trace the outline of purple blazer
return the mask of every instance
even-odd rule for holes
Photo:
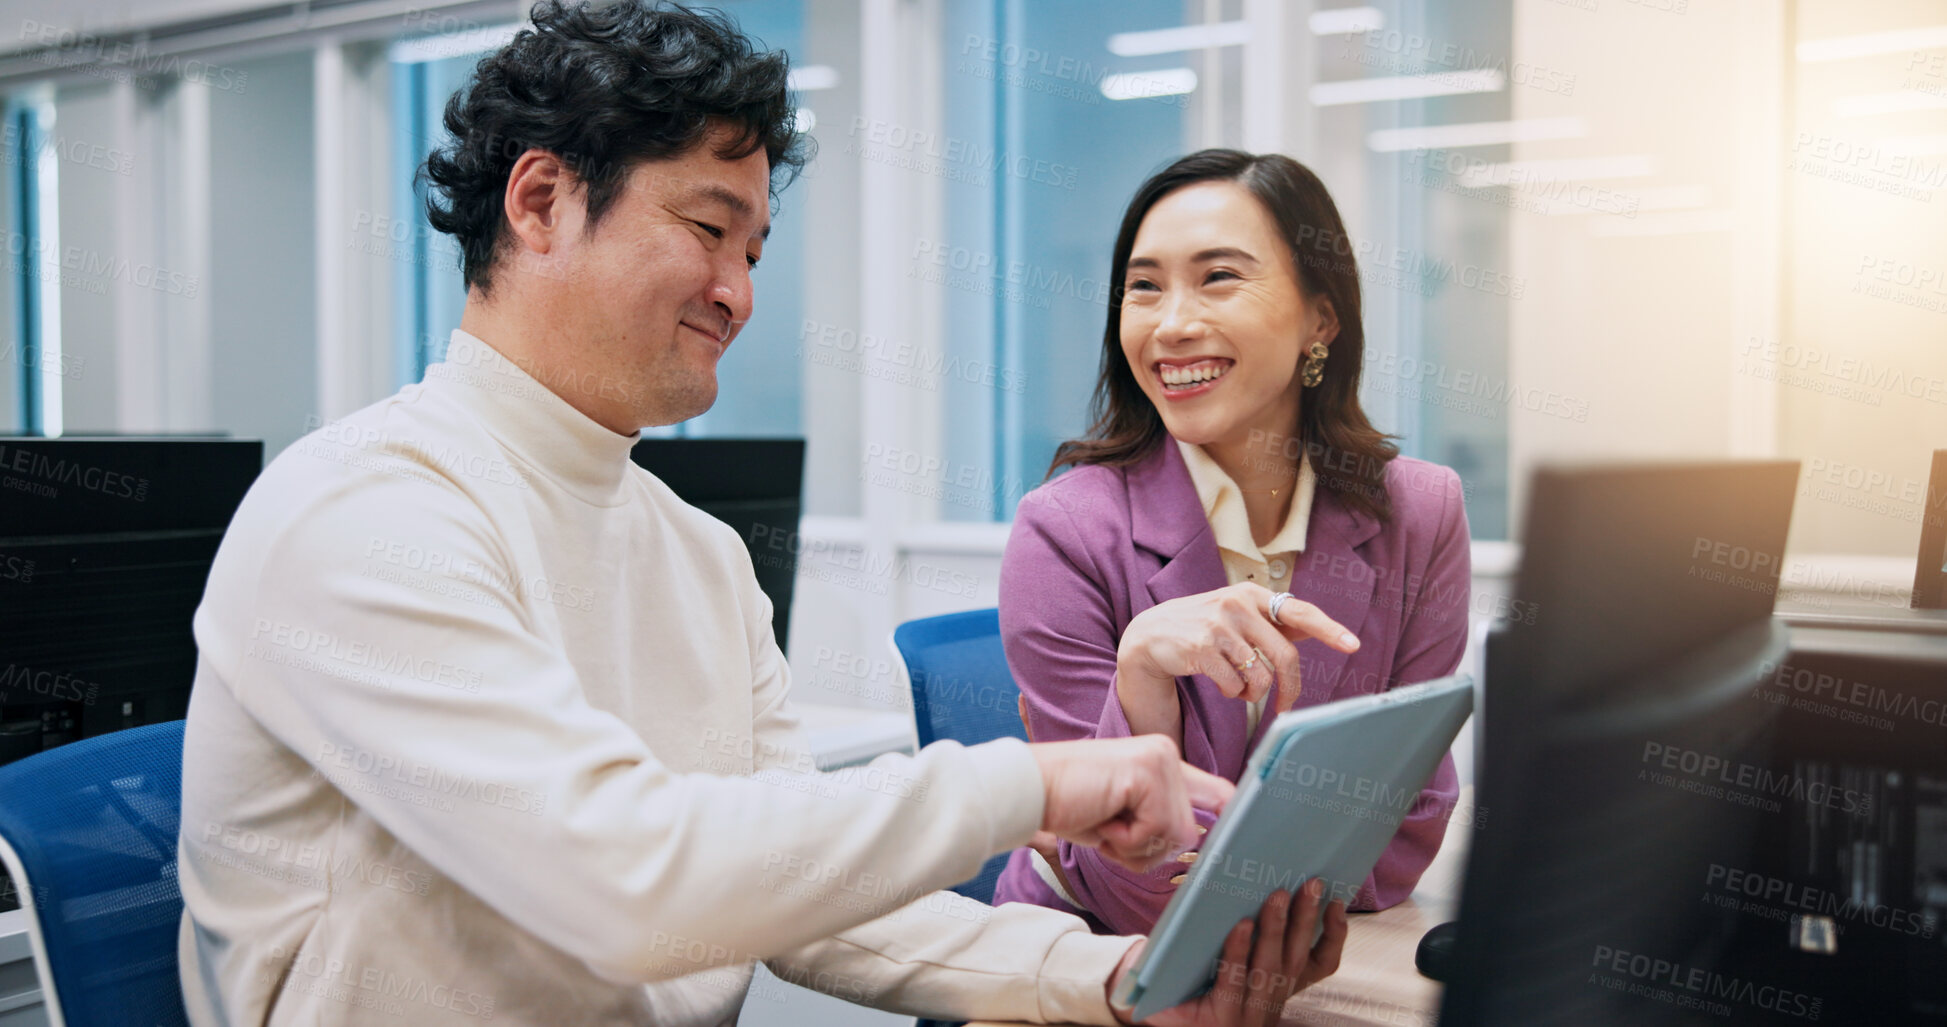
[[[1006,549],[1000,577],[1000,623],[1008,664],[1025,697],[1032,736],[1037,741],[1124,737],[1132,733],[1114,691],[1117,645],[1132,617],[1162,602],[1225,587],[1228,581],[1211,528],[1178,448],[1166,441],[1141,462],[1124,468],[1083,466],[1039,487],[1021,499]],[[1348,656],[1311,639],[1301,644],[1301,707],[1443,677],[1457,668],[1467,640],[1470,599],[1469,537],[1459,477],[1448,468],[1402,457],[1389,462],[1386,474],[1393,519],[1383,525],[1322,487],[1316,491],[1305,550],[1292,571],[1290,590],[1359,635],[1362,647]],[[1134,935],[1149,932],[1174,890],[1168,879],[1185,869],[1174,861],[1146,875],[1125,870],[1088,847],[1060,844],[1064,873],[1097,929]],[[1448,754],[1407,816],[1351,907],[1378,910],[1409,895],[1437,852],[1459,791],[1453,762]],[[1235,782],[1272,715],[1246,738],[1247,706],[1201,675],[1178,678],[1185,761]],[[1019,901],[1069,909],[1029,864],[1030,849],[1015,851],[998,882],[994,903]],[[1199,810],[1199,822],[1208,826],[1215,817]]]

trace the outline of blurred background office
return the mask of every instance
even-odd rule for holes
[[[650,433],[695,438],[797,436],[808,442],[800,529],[747,540],[799,561],[788,636],[798,698],[828,766],[909,744],[915,735],[888,633],[914,617],[993,605],[1008,521],[1061,440],[1081,432],[1101,346],[1110,244],[1135,184],[1167,159],[1208,145],[1289,153],[1317,170],[1350,227],[1366,294],[1365,406],[1410,454],[1455,467],[1463,479],[1474,539],[1476,637],[1507,605],[1528,470],[1544,459],[1785,457],[1803,462],[1780,600],[1809,607],[1906,606],[1923,519],[1947,517],[1947,494],[1928,495],[1929,453],[1947,445],[1947,10],[1936,0],[1390,0],[1368,5],[1282,0],[719,0],[763,44],[790,52],[801,126],[818,142],[817,160],[780,195],[752,321],[722,362],[720,401],[704,417]],[[464,302],[455,246],[427,226],[416,168],[441,137],[440,110],[479,56],[520,30],[525,3],[421,0],[15,0],[0,23],[0,435],[209,434],[264,439],[266,454],[419,378],[441,355]],[[765,978],[745,1022],[807,1022],[804,993]],[[1469,735],[1455,752],[1471,778]]]
[[[1349,224],[1367,295],[1366,406],[1409,454],[1452,466],[1462,475],[1474,536],[1478,620],[1501,613],[1527,469],[1546,457],[1791,457],[1804,462],[1782,597],[1817,604],[1905,606],[1926,503],[1927,456],[1947,442],[1947,11],[1931,0],[1391,0],[1361,7],[1290,0],[722,0],[747,31],[791,56],[800,123],[818,142],[817,160],[780,197],[752,321],[721,364],[722,398],[706,416],[655,432],[688,437],[803,436],[808,442],[801,532],[765,541],[800,558],[789,655],[814,722],[867,748],[910,728],[886,635],[902,620],[990,604],[1013,507],[1042,477],[1056,443],[1081,431],[1101,345],[1110,243],[1134,185],[1166,159],[1209,145],[1293,154],[1323,176]],[[267,457],[314,428],[416,381],[441,354],[464,301],[453,243],[427,226],[416,166],[441,137],[440,110],[477,58],[521,28],[519,1],[28,0],[0,23],[0,237],[5,239],[0,431],[55,435],[218,431],[266,441]]]

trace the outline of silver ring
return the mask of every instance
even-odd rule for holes
[[[1294,595],[1288,592],[1280,592],[1271,596],[1269,600],[1269,615],[1273,623],[1279,623],[1279,615],[1282,605],[1287,601],[1294,599]]]

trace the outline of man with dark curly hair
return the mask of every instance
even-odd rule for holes
[[[428,160],[431,223],[460,240],[469,294],[460,329],[424,381],[300,440],[267,467],[230,525],[194,623],[200,656],[186,735],[180,868],[182,985],[194,1024],[731,1024],[760,960],[784,978],[854,1001],[900,1011],[1041,1021],[1113,1022],[1105,990],[1135,950],[1132,938],[1097,937],[1070,915],[1024,904],[995,909],[937,891],[1041,831],[1091,845],[1141,867],[1195,842],[1191,803],[1221,804],[1230,786],[1185,766],[1161,739],[930,747],[916,757],[885,756],[864,773],[818,774],[804,751],[766,601],[739,538],[629,461],[640,428],[693,418],[715,401],[717,361],[753,312],[751,271],[762,255],[775,185],[801,165],[782,55],[759,52],[722,17],[625,1],[601,8],[543,3],[508,47],[485,58],[444,112],[451,142]],[[1270,903],[1242,980],[1308,980],[1331,972],[1337,941],[1309,956],[1315,901]],[[1260,1020],[1271,991],[1240,986],[1170,1015],[1218,1024]]]

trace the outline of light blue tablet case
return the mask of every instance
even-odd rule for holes
[[[1350,900],[1363,884],[1473,709],[1473,685],[1469,676],[1456,676],[1286,713],[1275,720],[1251,756],[1235,794],[1209,832],[1198,859],[1159,918],[1142,955],[1115,994],[1115,1004],[1140,1021],[1201,994],[1213,981],[1224,938],[1241,919],[1254,918],[1273,890],[1296,889],[1315,876],[1327,882],[1321,906],[1335,898]]]

